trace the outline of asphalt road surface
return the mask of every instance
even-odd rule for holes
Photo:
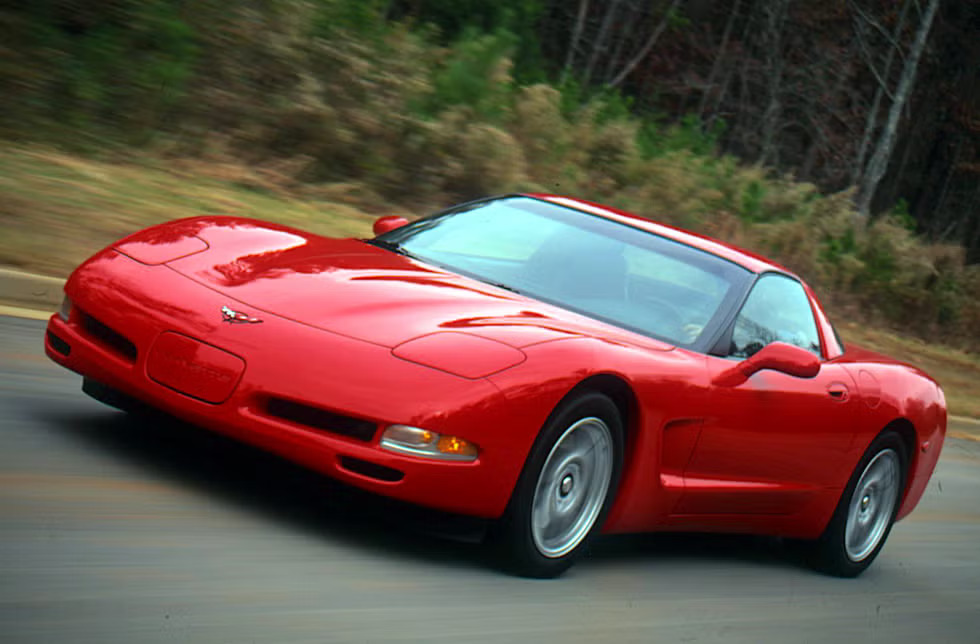
[[[44,323],[0,317],[0,642],[378,642],[382,641],[601,642],[980,642],[980,443],[949,439],[926,496],[913,516],[897,525],[879,560],[858,580],[842,580],[819,575],[803,567],[792,549],[775,539],[677,535],[608,537],[560,580],[536,581],[510,577],[489,566],[479,545],[439,535],[449,528],[465,538],[466,527],[370,498],[251,448],[175,421],[139,421],[94,402],[80,392],[80,378],[47,361],[40,346]]]

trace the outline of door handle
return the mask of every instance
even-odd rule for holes
[[[827,390],[828,394],[834,399],[840,402],[846,401],[849,396],[849,390],[843,383],[835,382],[828,385]]]

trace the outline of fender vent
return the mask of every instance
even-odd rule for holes
[[[368,442],[372,440],[377,428],[376,423],[343,415],[320,408],[281,398],[273,397],[267,400],[266,410],[269,415],[296,424],[331,433],[337,434],[358,440]]]

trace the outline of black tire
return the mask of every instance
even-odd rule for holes
[[[533,445],[503,517],[491,528],[489,539],[501,566],[518,575],[536,578],[553,578],[567,570],[586,549],[603,524],[617,491],[622,467],[623,441],[622,419],[616,405],[604,395],[594,391],[570,396],[554,410]],[[546,516],[549,509],[553,509],[556,516],[561,516],[560,504],[565,504],[572,524],[564,541],[560,535],[550,542],[543,528],[532,526],[532,516],[539,489],[539,517]],[[549,475],[542,476],[547,463]],[[591,467],[587,464],[590,457],[595,460]],[[573,459],[581,451],[583,458]],[[600,492],[602,485],[606,485],[605,493]],[[563,448],[555,450],[560,441]],[[608,466],[608,480],[604,475]],[[597,449],[594,456],[588,453]]]
[[[867,569],[881,551],[890,533],[903,498],[907,474],[907,456],[905,446],[901,438],[895,432],[887,431],[875,438],[863,456],[852,474],[830,521],[819,539],[809,544],[808,560],[815,569],[830,575],[849,578],[857,576]],[[880,536],[856,541],[864,547],[859,547],[853,542],[848,546],[848,520],[850,515],[852,522],[861,523],[854,513],[862,514],[868,505],[863,498],[855,498],[862,493],[857,487],[871,464],[889,463],[892,458],[897,459],[897,466],[894,500],[886,515],[881,513],[882,521],[887,520],[883,525]],[[872,490],[868,498],[881,493]],[[878,512],[886,511],[884,507]]]

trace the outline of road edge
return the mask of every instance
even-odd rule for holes
[[[967,417],[950,415],[948,418],[947,427],[947,435],[948,437],[980,442],[980,420]]]
[[[6,315],[37,318],[41,313],[47,313],[46,317],[58,309],[63,298],[63,291],[65,280],[0,266],[0,309]]]

